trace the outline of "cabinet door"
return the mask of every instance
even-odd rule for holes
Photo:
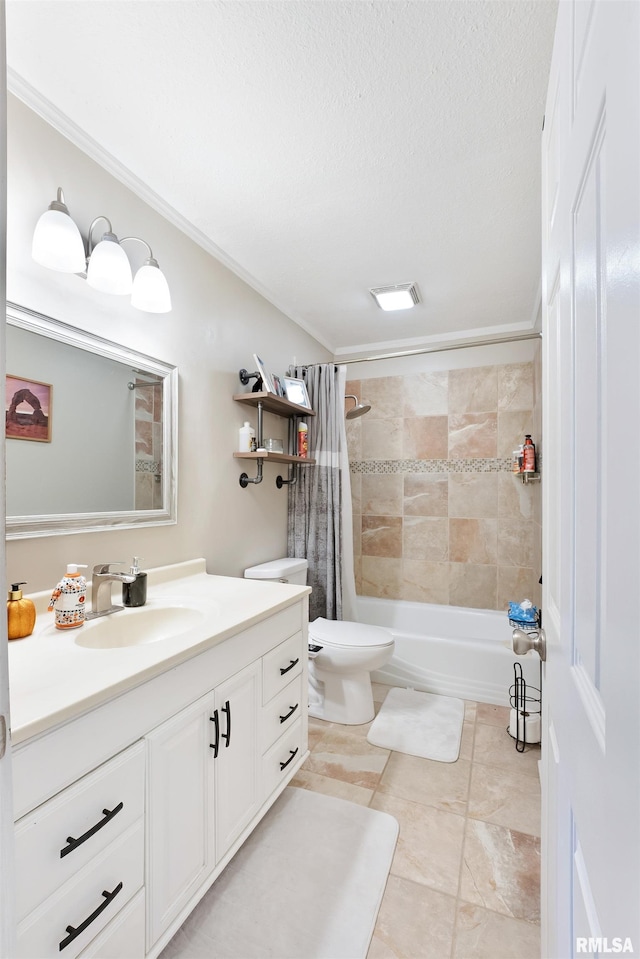
[[[197,890],[214,865],[213,802],[214,775],[213,738],[213,696],[209,694],[185,709],[149,734],[147,738],[148,749],[149,831],[148,856],[149,894],[149,922],[150,944],[157,939]]]
[[[260,764],[260,749],[258,739],[258,711],[261,706],[261,663],[257,662],[240,671],[215,690],[215,704],[219,735],[218,749],[215,761],[216,829],[216,846],[217,862],[221,858],[251,820],[261,805],[261,794],[259,782]]]

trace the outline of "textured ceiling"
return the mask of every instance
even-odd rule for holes
[[[391,346],[409,348],[437,339],[530,329],[536,313],[540,266],[540,136],[557,3],[544,0],[368,2],[361,0],[237,0],[233,2],[186,0],[7,0],[7,52],[11,87],[29,102],[29,87],[52,105],[52,118],[67,118],[143,184],[156,193],[189,230],[275,304],[338,354]],[[367,288],[416,281],[423,301],[412,311],[385,313],[374,305]]]

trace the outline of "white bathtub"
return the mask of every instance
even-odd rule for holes
[[[540,688],[540,660],[536,653],[529,653],[524,657],[517,657],[509,647],[512,631],[504,612],[463,608],[358,596],[357,601],[358,622],[389,628],[395,640],[394,656],[385,667],[372,673],[373,681],[418,689],[449,696],[506,706],[509,702],[509,688],[514,682],[513,663],[520,662],[527,683]]]

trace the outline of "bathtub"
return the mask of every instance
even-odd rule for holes
[[[540,688],[540,658],[533,652],[517,658],[509,646],[512,631],[505,612],[471,609],[357,596],[357,618],[359,622],[389,628],[395,640],[394,656],[385,667],[372,673],[373,681],[417,689],[454,697],[505,706],[509,704],[509,688],[514,682],[514,662],[520,662],[526,683]]]

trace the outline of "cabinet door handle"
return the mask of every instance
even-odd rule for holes
[[[299,661],[299,658],[294,659],[296,660],[291,660],[289,665],[288,666],[284,668],[280,668],[280,674],[283,675],[290,671]]]
[[[73,837],[69,836],[66,841],[69,844],[60,850],[60,858],[64,857],[74,850],[105,826],[109,821],[123,809],[123,802],[121,802],[111,810],[105,808],[102,810],[104,818],[100,820],[86,832],[77,839]]]
[[[119,893],[123,889],[123,884],[121,880],[111,892],[103,891],[102,894],[104,900],[91,915],[86,918],[77,928],[70,925],[66,926],[66,931],[69,935],[59,943],[59,952],[65,948],[93,922]]]
[[[294,750],[290,750],[290,755],[288,759],[284,762],[280,762],[280,771],[284,770],[290,763],[294,758],[298,751],[298,747]]]
[[[220,731],[218,710],[216,709],[212,717],[210,717],[210,721],[214,723],[215,731],[215,739],[213,744],[210,744],[210,748],[214,749],[214,758],[217,758],[219,749]]]
[[[295,705],[290,707],[289,711],[283,716],[279,716],[280,724],[284,723],[297,709],[299,704],[295,704]]]
[[[228,699],[222,708],[222,712],[226,714],[227,719],[226,728],[226,732],[222,734],[222,737],[225,741],[225,748],[229,747],[230,743],[231,731],[231,716],[230,703]]]

